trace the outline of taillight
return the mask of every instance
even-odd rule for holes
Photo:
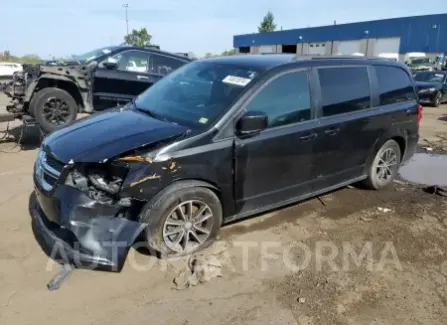
[[[419,104],[417,108],[417,123],[418,127],[420,126],[420,122],[422,118],[423,108],[423,106]]]

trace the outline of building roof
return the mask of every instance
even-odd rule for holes
[[[418,16],[387,19],[316,27],[285,30],[273,32],[238,35],[234,36],[233,42],[234,48],[266,45],[293,44],[314,42],[339,41],[355,40],[367,38],[381,38],[400,37],[401,53],[414,52],[421,52],[434,53],[447,52],[447,14],[436,14],[432,15]]]

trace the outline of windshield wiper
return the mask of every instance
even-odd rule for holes
[[[136,110],[140,112],[142,112],[156,119],[167,122],[171,122],[163,116],[156,113],[148,109],[139,108],[136,104],[136,100],[137,99],[133,98],[130,103],[131,107]]]

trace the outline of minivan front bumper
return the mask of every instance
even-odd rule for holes
[[[35,191],[36,199],[32,207],[33,226],[38,239],[51,258],[79,268],[97,269],[120,272],[124,264],[128,251],[145,226],[138,222],[119,217],[120,208],[101,204],[91,199],[81,191],[75,188],[65,185],[57,186],[50,195],[45,192],[36,184]]]

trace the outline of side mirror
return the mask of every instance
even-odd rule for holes
[[[236,127],[237,131],[239,135],[247,135],[260,132],[268,127],[268,116],[263,112],[258,112],[252,111],[254,112],[246,112],[238,121]]]
[[[115,59],[111,57],[110,57],[105,61],[103,62],[103,66],[107,69],[117,69],[118,67],[118,61]]]

